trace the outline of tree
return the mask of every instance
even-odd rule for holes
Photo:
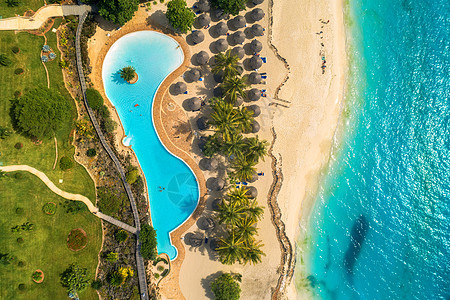
[[[172,27],[181,32],[185,33],[190,30],[191,30],[194,22],[195,16],[194,12],[188,7],[185,0],[172,0],[168,2],[166,16],[168,20]]]
[[[221,223],[227,225],[231,228],[235,227],[245,215],[245,208],[241,206],[238,202],[234,201],[227,200],[223,200],[218,209],[218,218]]]
[[[242,78],[238,76],[235,76],[231,77],[226,77],[222,85],[221,85],[223,93],[230,103],[234,105],[238,97],[239,96],[243,98],[245,97],[245,89],[247,88],[247,84],[245,83],[245,79]]]
[[[219,255],[220,262],[224,264],[231,265],[237,262],[241,263],[243,260],[245,248],[244,241],[242,238],[237,238],[233,229],[230,234],[225,238],[220,238],[218,243],[218,247],[216,250]]]
[[[228,13],[234,15],[238,15],[241,10],[245,10],[247,0],[212,0],[213,5],[218,8],[223,9],[225,13]]]
[[[124,79],[125,81],[129,82],[134,79],[135,75],[136,75],[135,70],[135,68],[131,66],[127,66],[119,70],[120,77]]]
[[[226,155],[230,156],[232,155],[237,156],[241,156],[244,150],[246,144],[245,143],[241,134],[234,134],[232,135],[231,135],[229,140],[224,142],[223,147],[223,151]]]
[[[126,181],[130,184],[134,184],[139,176],[139,170],[137,168],[133,168],[127,172],[126,175]]]
[[[97,110],[103,107],[104,102],[103,98],[99,92],[96,89],[90,88],[86,90],[86,97],[89,105],[92,109]]]
[[[20,1],[18,0],[6,0],[7,6],[10,7],[16,7],[20,5]]]
[[[120,243],[125,242],[128,238],[129,234],[124,230],[118,230],[115,234],[115,239]]]
[[[239,118],[236,111],[230,103],[223,101],[217,101],[213,107],[213,111],[214,111],[211,115],[212,120],[212,124],[216,127],[216,131],[221,134],[222,139],[225,141],[229,141],[232,135],[236,133],[237,129],[239,126]]]
[[[247,159],[252,160],[258,162],[261,158],[264,162],[264,158],[267,154],[267,152],[268,142],[265,140],[259,140],[258,136],[254,137],[248,138],[245,141],[245,155]]]
[[[252,127],[252,124],[254,120],[253,116],[253,112],[245,107],[242,107],[237,109],[237,117],[239,121],[238,126],[239,132],[245,132],[249,131]]]
[[[131,20],[134,14],[138,10],[139,4],[139,0],[100,0],[97,4],[99,14],[106,19],[122,26],[130,20]]]
[[[246,210],[247,217],[251,220],[255,222],[261,219],[264,213],[263,207],[257,205],[257,201],[255,200],[251,201],[249,201],[248,205],[245,210]]]
[[[61,285],[67,289],[69,293],[76,293],[86,288],[89,284],[88,276],[86,268],[81,268],[74,264],[70,264],[68,268],[64,272],[60,274],[60,279]]]
[[[141,254],[144,259],[153,260],[155,260],[157,254],[156,250],[157,242],[156,237],[156,233],[155,229],[148,224],[143,224],[141,227],[141,231],[139,235],[142,244],[141,247]]]
[[[239,300],[241,292],[241,288],[239,285],[241,275],[237,274],[234,276],[229,273],[224,273],[215,279],[211,284],[211,289],[214,294],[214,298],[217,300]]]
[[[255,164],[256,166],[256,162],[252,160],[250,160],[245,157],[241,156],[242,157],[237,157],[233,160],[232,165],[233,171],[233,175],[241,181],[247,181],[251,179],[253,175],[256,171]]]
[[[214,74],[218,74],[223,71],[225,79],[226,78],[230,78],[238,75],[239,71],[238,70],[243,67],[238,65],[239,59],[238,55],[233,55],[231,51],[229,50],[224,53],[219,53],[214,57],[215,61],[214,65],[211,70]]]
[[[65,171],[70,169],[73,168],[74,164],[72,160],[68,157],[64,156],[60,158],[60,166],[61,170]]]
[[[93,282],[92,280],[91,286],[93,289],[98,290],[102,287],[102,282],[99,280],[94,280]]]
[[[86,155],[89,157],[95,157],[97,154],[96,150],[93,148],[91,148],[87,150]]]
[[[255,226],[256,222],[256,221],[251,218],[246,217],[242,219],[240,219],[237,223],[236,234],[240,239],[241,237],[244,241],[248,241],[252,240],[254,235],[256,235],[257,229]]]
[[[11,59],[5,54],[0,54],[0,65],[5,66],[10,66],[12,63]]]
[[[251,264],[256,264],[261,262],[261,258],[264,254],[265,257],[265,253],[259,248],[263,246],[260,242],[255,242],[254,239],[250,239],[246,241],[246,248],[244,252],[243,257],[244,264],[250,263]]]
[[[118,272],[114,272],[109,274],[107,279],[110,284],[114,286],[120,286],[123,282],[125,278],[119,273]]]
[[[12,101],[13,103],[12,113],[14,118],[14,122],[19,130],[28,135],[40,138],[53,136],[57,130],[59,130],[70,116],[70,107],[67,101],[60,93],[55,90],[40,87],[30,91],[21,97]]]

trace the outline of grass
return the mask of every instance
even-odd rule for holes
[[[10,7],[7,5],[5,0],[1,0],[3,1],[0,1],[0,14],[3,18],[12,17],[16,15],[14,14],[23,15],[27,10],[32,9],[33,11],[37,11],[41,6],[44,6],[44,1],[42,0],[21,0],[19,6],[15,7]]]
[[[93,280],[97,264],[97,255],[101,245],[101,231],[100,220],[87,211],[75,215],[66,213],[62,205],[64,199],[51,192],[38,178],[24,171],[21,179],[15,179],[12,173],[0,180],[0,201],[2,205],[0,212],[0,253],[8,253],[17,257],[14,263],[4,266],[0,264],[0,299],[67,299],[66,289],[59,284],[59,276],[72,262],[89,269],[90,280]],[[82,250],[75,252],[68,249],[66,240],[70,231],[76,228],[83,228],[86,232],[88,239],[87,246]],[[11,227],[31,221],[34,225],[34,230],[27,232],[11,233]],[[54,215],[46,215],[42,210],[42,206],[48,202],[55,202],[58,206]],[[32,282],[32,274],[37,269],[41,269],[45,275],[44,283],[37,284]],[[99,299],[94,289],[89,287],[79,295],[81,299]],[[18,291],[18,285],[25,282],[27,291]],[[17,261],[24,261],[27,265],[18,268]],[[15,212],[18,207],[25,209],[21,215]],[[16,242],[19,237],[24,238],[22,243]]]
[[[23,93],[39,85],[47,86],[46,74],[39,57],[44,41],[43,37],[22,33],[15,34],[12,32],[0,31],[0,53],[5,53],[14,60],[10,67],[0,67],[0,126],[12,127],[10,115],[10,100],[14,98],[14,93],[17,89]],[[61,171],[58,166],[52,170],[55,158],[55,147],[53,138],[44,139],[42,144],[37,146],[32,143],[29,138],[16,133],[0,142],[0,165],[27,164],[43,172],[60,188],[65,191],[85,195],[95,203],[95,194],[94,185],[88,173],[82,166],[77,164],[69,171]],[[50,47],[57,53],[57,58],[50,62],[46,63],[49,73],[51,89],[57,89],[65,97],[72,107],[72,118],[68,119],[64,126],[56,135],[58,142],[58,152],[59,158],[63,156],[74,157],[74,148],[71,144],[72,137],[70,133],[73,127],[73,121],[76,117],[76,110],[74,101],[64,87],[62,72],[59,66],[60,54],[56,46],[56,34],[50,31],[46,34]],[[14,75],[14,69],[18,67],[24,68],[25,73],[21,75]],[[11,51],[12,46],[17,46],[21,49],[17,55]],[[20,141],[24,147],[19,150],[15,149],[14,145]],[[60,179],[64,180],[62,184],[58,183]]]

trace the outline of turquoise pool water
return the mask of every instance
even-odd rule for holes
[[[446,0],[348,0],[346,13],[350,70],[343,121],[342,137],[333,152],[333,160],[323,181],[309,223],[309,237],[305,244],[311,248],[309,254],[303,257],[306,262],[305,274],[297,277],[297,287],[301,289],[307,286],[318,299],[450,299],[450,69],[450,2]],[[299,271],[302,259],[297,259]]]
[[[154,128],[152,116],[153,100],[157,90],[162,81],[182,63],[184,58],[183,52],[175,40],[165,35],[151,31],[141,31],[125,35],[112,45],[106,56],[103,64],[102,75],[106,94],[115,107],[121,120],[127,138],[123,141],[127,145],[131,145],[138,159],[146,178],[149,195],[152,223],[157,232],[158,253],[167,253],[172,260],[177,256],[176,248],[171,244],[169,233],[183,223],[193,212],[198,202],[199,196],[199,187],[195,176],[191,170],[183,161],[169,153],[161,142]],[[127,84],[117,73],[119,69],[131,65],[135,68],[140,80],[134,84]]]

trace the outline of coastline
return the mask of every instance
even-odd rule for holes
[[[286,228],[286,233],[297,252],[302,250],[297,245],[297,240],[306,227],[314,203],[321,178],[326,171],[335,137],[343,101],[347,68],[345,45],[344,5],[342,0],[331,3],[325,0],[317,1],[305,0],[301,6],[294,0],[288,0],[282,3],[274,3],[273,12],[274,16],[273,41],[281,56],[285,58],[290,66],[289,78],[279,91],[279,97],[291,101],[291,108],[283,111],[283,115],[274,119],[274,127],[278,135],[278,140],[274,146],[273,154],[283,160],[283,168],[284,181],[278,197],[278,202]],[[290,283],[287,293],[287,299],[306,298],[307,294],[300,295],[296,289],[294,279]],[[323,75],[320,67],[322,63],[321,53],[325,55],[327,67]],[[319,20],[330,20],[328,24],[322,24]],[[295,33],[286,34],[286,28]],[[291,47],[293,43],[299,47]]]

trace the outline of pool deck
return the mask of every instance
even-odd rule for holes
[[[119,30],[109,31],[111,35],[103,41],[97,41],[101,49],[89,51],[92,66],[93,64],[92,72],[89,76],[94,86],[102,95],[107,100],[106,103],[110,109],[114,112],[112,115],[119,124],[116,136],[116,144],[115,146],[119,153],[130,153],[134,159],[134,164],[138,165],[136,156],[130,147],[123,146],[121,142],[125,135],[117,112],[105,94],[102,77],[102,71],[103,61],[110,47],[121,37],[129,33],[144,30],[151,30],[166,34],[176,40],[181,47],[184,53],[184,62],[162,82],[156,94],[153,105],[153,116],[155,127],[160,139],[169,151],[184,161],[191,169],[194,173],[199,183],[200,197],[197,207],[192,214],[187,220],[171,233],[171,240],[173,245],[177,248],[178,254],[177,258],[171,262],[171,271],[168,276],[164,279],[166,289],[171,291],[171,296],[175,299],[184,299],[179,286],[179,274],[181,266],[185,256],[185,249],[181,238],[186,231],[192,226],[201,215],[205,207],[207,191],[205,177],[191,154],[175,144],[175,141],[178,143],[182,140],[172,140],[164,123],[168,121],[167,118],[176,119],[176,113],[181,113],[177,103],[171,100],[168,91],[169,86],[183,74],[186,69],[190,66],[190,50],[185,40],[180,36],[175,36],[168,30],[163,30],[163,27],[150,24],[147,13],[140,7],[134,18]],[[169,116],[165,116],[170,112],[164,109],[163,104],[170,100],[178,108]]]

